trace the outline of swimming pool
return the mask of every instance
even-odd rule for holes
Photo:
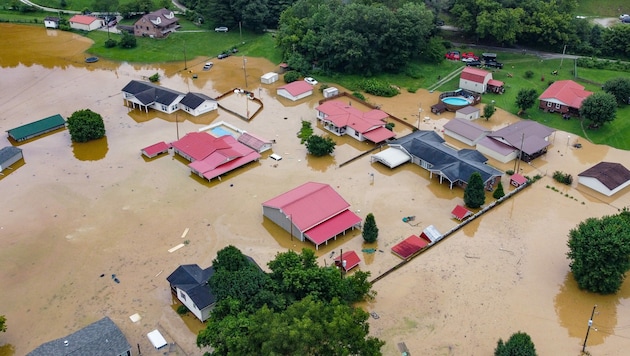
[[[465,106],[470,104],[470,102],[466,99],[462,97],[446,97],[448,98],[443,98],[442,101],[446,104],[452,105],[455,106]]]
[[[214,136],[219,137],[229,135],[235,136],[232,133],[225,129],[219,126],[218,127],[212,128],[211,131],[212,132]]]

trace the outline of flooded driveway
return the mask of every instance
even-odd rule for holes
[[[65,129],[22,144],[24,162],[0,177],[0,256],[1,314],[7,315],[8,331],[0,335],[0,355],[23,355],[42,343],[63,336],[108,315],[144,354],[161,354],[152,348],[145,334],[156,328],[188,356],[202,353],[195,345],[197,327],[176,315],[166,277],[180,264],[198,263],[203,269],[210,265],[218,250],[232,243],[263,266],[280,251],[313,246],[289,238],[288,233],[262,217],[261,202],[310,180],[332,185],[361,217],[373,212],[380,230],[377,245],[363,246],[359,231],[348,233],[318,250],[321,265],[332,263],[331,253],[340,249],[357,251],[363,261],[359,267],[377,276],[401,261],[389,251],[393,245],[433,224],[441,233],[456,225],[449,212],[462,201],[463,190],[449,188],[417,166],[405,165],[392,170],[370,160],[367,156],[339,169],[339,165],[371,147],[348,138],[335,138],[339,144],[333,157],[310,158],[296,136],[304,119],[315,123],[315,107],[322,98],[321,92],[296,103],[278,97],[274,91],[281,82],[261,86],[259,77],[277,67],[263,59],[232,57],[216,62],[210,71],[202,71],[205,57],[183,63],[149,64],[112,63],[105,60],[90,64],[84,62],[89,41],[77,35],[37,28],[0,24],[0,113],[0,132],[55,114],[67,117],[77,110],[88,108],[103,115],[108,137],[88,144],[74,145]],[[364,308],[381,316],[370,320],[371,333],[386,341],[385,355],[400,355],[397,344],[403,341],[413,355],[489,355],[498,341],[520,330],[531,335],[540,355],[578,355],[593,305],[599,304],[587,348],[594,355],[619,355],[630,346],[629,282],[617,295],[604,297],[579,291],[569,273],[566,243],[568,231],[586,218],[616,213],[618,208],[630,205],[630,188],[608,199],[582,187],[558,185],[549,177],[556,169],[576,175],[598,161],[630,162],[628,152],[590,144],[581,139],[582,149],[573,148],[574,138],[557,131],[549,154],[521,167],[526,175],[548,175],[531,187],[373,286],[379,295]],[[276,142],[272,150],[284,158],[273,162],[266,152],[261,160],[211,183],[193,176],[183,160],[167,155],[149,161],[141,157],[140,149],[160,141],[168,141],[220,120]],[[143,80],[155,73],[161,74],[160,84],[182,92],[195,91],[214,97],[236,88],[245,88],[261,99],[265,108],[249,123],[221,110],[198,117],[182,113],[170,115],[132,110],[124,105],[120,90],[131,80]],[[439,131],[453,114],[433,115],[428,111],[438,94],[420,91],[389,98],[369,98],[372,103],[420,128]],[[498,129],[517,119],[499,109],[489,122],[478,120],[479,124]],[[409,131],[398,124],[395,131],[401,136]],[[513,164],[491,163],[502,169],[511,169]],[[185,247],[170,253],[169,249],[185,241]],[[142,319],[134,323],[128,317],[137,312]],[[402,222],[404,216],[417,216],[413,223]],[[4,134],[1,147],[11,145]],[[377,249],[374,253],[361,252],[366,247]]]

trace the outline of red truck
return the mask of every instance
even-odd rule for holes
[[[451,60],[460,60],[460,52],[458,51],[450,51],[445,54],[445,58]]]

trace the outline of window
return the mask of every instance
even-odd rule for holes
[[[546,102],[547,105],[545,106],[550,107],[552,106],[552,103],[550,102]]]
[[[180,291],[180,296],[182,300],[186,300],[186,294],[182,291]]]
[[[562,106],[558,103],[556,103],[555,106],[556,109],[560,109],[561,107]]]

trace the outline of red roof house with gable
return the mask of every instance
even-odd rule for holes
[[[462,89],[470,91],[477,93],[485,93],[487,90],[489,81],[493,79],[492,77],[492,73],[475,67],[467,67],[461,72],[459,86]]]
[[[308,182],[262,203],[263,215],[291,234],[291,238],[296,237],[301,241],[308,240],[315,244],[316,248],[352,228],[359,226],[362,220],[349,209],[350,205],[328,184]]]
[[[346,251],[340,256],[334,259],[334,262],[337,267],[343,268],[344,272],[347,272],[357,266],[358,266],[361,260],[355,251]],[[343,261],[345,263],[345,267],[344,265]]]
[[[298,80],[277,88],[277,94],[290,100],[295,101],[304,98],[313,94],[313,86],[302,80]]]
[[[558,112],[564,114],[575,116],[579,116],[579,110],[582,104],[582,101],[594,93],[584,90],[584,86],[570,80],[561,80],[553,83],[539,96],[539,108],[547,112]]]
[[[75,15],[69,19],[69,23],[70,27],[74,29],[86,31],[90,31],[95,30],[104,26],[105,24],[103,19],[94,16],[84,15]]]
[[[217,138],[205,132],[191,132],[179,140],[171,144],[174,149],[174,152],[192,162],[188,165],[192,172],[210,181],[210,180],[249,163],[257,160],[261,157],[259,153],[236,140],[233,136],[227,135]]]
[[[338,136],[348,135],[359,141],[369,140],[375,143],[379,143],[391,138],[395,137],[395,133],[386,128],[386,119],[390,115],[380,110],[374,109],[368,112],[363,112],[341,101],[327,101],[316,107],[318,120],[321,121],[325,129]]]

